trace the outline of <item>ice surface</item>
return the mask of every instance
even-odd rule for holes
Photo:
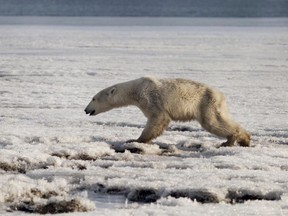
[[[36,26],[0,25],[0,34],[0,203],[0,215],[18,215],[22,212],[43,212],[57,208],[71,212],[75,215],[261,215],[288,215],[288,131],[287,127],[288,105],[288,27],[224,26],[120,26]],[[202,130],[198,123],[171,123],[168,129],[150,145],[134,143],[125,144],[126,140],[138,138],[147,121],[142,113],[134,107],[113,110],[95,117],[85,116],[84,109],[94,94],[101,89],[115,83],[137,78],[146,75],[189,78],[216,87],[225,93],[232,116],[252,133],[252,148],[235,147],[227,148],[217,148],[222,140]]]

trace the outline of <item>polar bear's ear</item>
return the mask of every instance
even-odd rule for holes
[[[116,87],[114,87],[109,90],[109,95],[114,95],[116,91]]]

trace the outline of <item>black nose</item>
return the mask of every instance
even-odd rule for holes
[[[84,110],[86,114],[94,115],[96,111],[94,110],[91,111],[91,110],[86,109]]]

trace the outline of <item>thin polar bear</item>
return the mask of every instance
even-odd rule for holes
[[[250,146],[250,134],[238,124],[230,118],[225,99],[223,94],[215,89],[194,81],[183,79],[160,79],[149,77],[145,77],[114,85],[103,90],[97,93],[85,109],[86,114],[95,115],[108,111],[115,108],[132,105],[137,106],[144,114],[148,119],[145,128],[139,138],[135,140],[129,140],[134,142],[149,143],[158,136],[161,135],[171,121],[188,121],[195,120],[199,122],[204,129],[218,137],[227,138],[227,141],[221,146],[233,146],[236,142],[241,146]]]

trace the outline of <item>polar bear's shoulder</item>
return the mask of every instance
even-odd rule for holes
[[[147,76],[140,78],[143,82],[152,83],[156,85],[161,85],[161,80],[154,76]]]

